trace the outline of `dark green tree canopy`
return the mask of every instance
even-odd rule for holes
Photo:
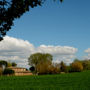
[[[13,25],[13,21],[16,19],[21,17],[21,16],[32,8],[39,6],[40,6],[47,0],[0,0],[0,41],[4,39],[2,38],[6,35],[7,31],[9,31],[10,30],[12,25]],[[63,0],[60,0],[61,3]],[[55,1],[57,0],[53,0]]]
[[[5,65],[6,68],[8,63],[6,62],[8,61],[1,60],[0,61],[0,66]]]

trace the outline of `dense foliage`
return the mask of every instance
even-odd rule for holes
[[[33,66],[32,66],[28,69],[32,72],[34,72],[35,71],[35,67]]]
[[[12,62],[12,63],[4,60],[0,60],[0,66],[1,68],[4,64],[5,67],[9,67],[14,66],[14,67],[18,65],[14,62]]]
[[[90,60],[85,60],[81,61],[82,64],[83,65],[83,69],[86,70],[90,70]]]
[[[8,65],[7,61],[3,60],[0,60],[0,64],[1,68],[3,64],[6,68]]]
[[[14,75],[15,71],[14,73],[14,70],[6,68],[3,72],[3,75]]]
[[[71,72],[81,72],[83,69],[83,65],[79,62],[73,62],[70,67],[71,67]]]
[[[14,61],[13,63],[5,61],[6,60],[0,60],[0,75],[1,75],[14,74],[14,71],[10,69],[7,68],[9,67],[13,67],[11,66],[15,67],[17,65]]]
[[[30,56],[28,59],[29,66],[30,65],[35,66],[41,62],[50,61],[51,63],[52,59],[52,55],[47,53],[35,53],[31,55]]]
[[[80,72],[84,70],[90,70],[90,60],[80,60],[76,59],[69,65],[64,64],[67,62],[64,63],[62,60],[60,63],[53,63],[52,61],[53,59],[51,54],[45,53],[47,54],[41,53],[34,53],[36,54],[32,54],[28,59],[29,65],[33,66],[31,67],[31,71],[34,71],[34,73],[39,74],[54,74],[63,73],[76,72]]]

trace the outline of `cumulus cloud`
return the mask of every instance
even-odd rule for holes
[[[39,47],[38,48],[38,52],[47,53],[48,53],[52,54],[54,58],[54,62],[59,62],[63,60],[64,61],[67,63],[71,63],[73,61],[71,59],[75,58],[75,54],[77,51],[77,49],[73,47],[65,46],[52,46],[48,45],[50,46],[42,45]]]
[[[86,59],[90,59],[90,48],[86,49],[84,52],[88,55],[86,55],[82,58]]]
[[[25,64],[27,61],[28,56],[33,53],[34,53],[35,48],[34,48],[33,44],[32,44],[27,41],[21,40],[22,39],[18,39],[11,37],[8,36],[4,37],[4,40],[0,42],[0,59],[7,60],[18,63],[19,64],[20,63],[24,64],[22,65],[25,66]]]
[[[85,50],[85,52],[90,54],[90,48],[89,48]]]
[[[75,53],[77,52],[77,48],[72,47],[68,46],[54,46],[50,45],[46,46],[47,45],[41,45],[38,47],[36,47],[28,41],[26,40],[19,39],[7,36],[3,38],[5,39],[4,40],[0,42],[0,61],[1,59],[3,60],[7,60],[18,63],[18,66],[24,67],[28,67],[28,62],[27,58],[32,54],[38,52],[44,53],[48,53],[52,54],[54,58],[54,62],[59,62],[63,60],[68,63],[69,63],[71,62],[74,57],[75,59]]]

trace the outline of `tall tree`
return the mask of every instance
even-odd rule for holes
[[[35,67],[35,73],[39,72],[39,73],[42,72],[42,70],[45,70],[45,71],[47,70],[46,68],[52,64],[52,55],[47,53],[46,54],[43,54],[43,53],[35,53],[35,54],[33,54],[28,58],[29,65],[34,66]],[[41,69],[41,68],[43,68]],[[46,67],[46,68],[45,67]]]
[[[42,62],[50,61],[51,63],[52,59],[52,55],[47,53],[46,54],[40,53],[34,53],[36,54],[32,54],[28,59],[29,65],[37,67],[36,66],[36,65]]]
[[[66,68],[67,70],[65,63],[62,61],[61,60],[60,67],[61,72],[66,72],[67,71]]]

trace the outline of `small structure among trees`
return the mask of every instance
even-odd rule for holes
[[[17,64],[14,62],[11,63],[3,60],[1,60],[0,63],[0,75],[14,75],[18,76],[27,75],[32,75],[32,73],[25,68],[17,67]]]
[[[14,71],[14,75],[17,76],[30,75],[34,75],[29,71],[25,69],[27,68],[15,67],[8,67],[8,69],[10,69]]]

